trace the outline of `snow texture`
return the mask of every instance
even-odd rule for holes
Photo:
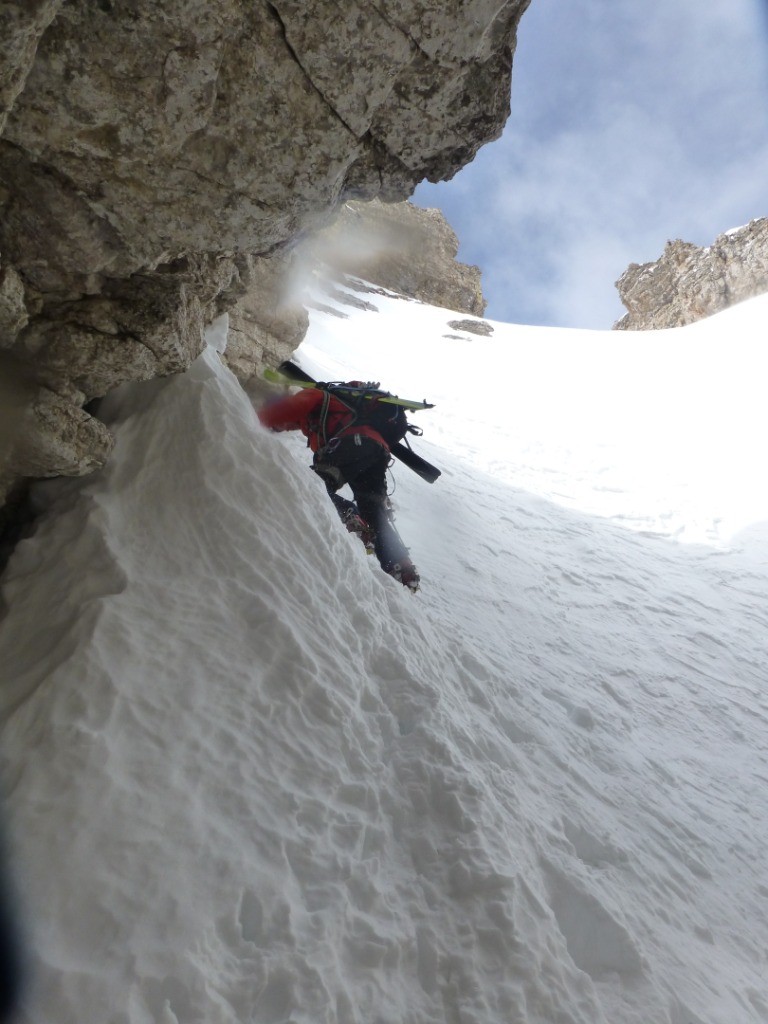
[[[26,1024],[765,1024],[768,1019],[767,751],[768,505],[763,469],[766,300],[756,300],[683,330],[632,335],[494,325],[493,338],[444,338],[452,312],[377,294],[374,312],[345,307],[348,319],[317,311],[298,360],[325,379],[379,377],[392,391],[439,403],[417,417],[426,434],[414,447],[444,470],[433,487],[395,463],[397,521],[423,577],[415,598],[384,574],[337,520],[299,435],[264,432],[245,394],[210,346],[185,375],[119,389],[100,410],[118,437],[115,455],[98,476],[39,485],[35,498],[45,510],[34,536],[20,544],[4,577],[0,701],[6,822],[33,974],[21,1020]]]

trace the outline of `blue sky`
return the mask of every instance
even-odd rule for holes
[[[656,260],[668,239],[677,237],[706,246],[721,232],[768,214],[768,17],[765,0],[533,0],[520,25],[512,82],[512,113],[501,139],[484,147],[473,162],[447,183],[419,185],[413,200],[419,205],[441,207],[460,239],[460,260],[481,266],[489,317],[510,322],[607,329],[624,311],[613,284],[630,262]]]

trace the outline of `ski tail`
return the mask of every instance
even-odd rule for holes
[[[441,471],[416,453],[408,445],[398,442],[390,447],[392,455],[426,481],[433,484],[441,475]],[[319,383],[289,359],[279,365],[278,372],[300,386],[310,387]],[[429,407],[425,403],[424,407]]]
[[[430,483],[434,483],[441,475],[441,470],[436,467],[424,459],[411,449],[408,445],[399,442],[391,447],[391,453],[400,461],[407,466],[423,479]]]

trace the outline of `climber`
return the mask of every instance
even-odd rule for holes
[[[307,438],[314,455],[312,468],[323,481],[341,519],[349,531],[359,537],[369,552],[374,552],[383,570],[414,593],[419,587],[419,575],[394,525],[392,509],[387,493],[386,472],[390,462],[390,445],[393,437],[402,437],[407,425],[402,409],[358,398],[365,386],[355,380],[346,385],[359,393],[357,402],[347,402],[325,390],[307,389],[266,404],[258,413],[261,423],[269,429],[279,431],[300,429]],[[354,500],[345,499],[337,493],[345,484],[350,487]],[[395,428],[395,422],[406,422],[405,428]]]

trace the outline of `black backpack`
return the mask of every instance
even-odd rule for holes
[[[373,387],[367,388],[346,388],[342,385],[334,387],[330,393],[345,404],[354,414],[354,419],[349,426],[367,425],[380,434],[390,448],[402,440],[408,432],[414,429],[409,424],[403,407],[393,403],[380,401],[380,397],[389,397],[389,393]]]

